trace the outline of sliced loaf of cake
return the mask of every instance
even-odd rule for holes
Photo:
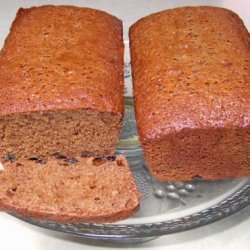
[[[86,150],[107,155],[114,152],[122,122],[124,110],[123,85],[123,49],[122,22],[117,18],[99,10],[68,6],[43,6],[27,9],[20,9],[12,26],[0,55],[0,157],[1,161],[30,157],[46,156],[58,152],[69,156],[77,155]]]
[[[4,164],[0,171],[0,210],[5,211],[32,218],[46,220],[61,222],[112,222],[124,219],[130,216],[138,210],[140,195],[138,191],[132,174],[129,169],[128,164],[125,158],[121,156],[98,157],[74,158],[68,159],[59,155],[55,155],[57,159],[51,159],[46,162],[40,159],[34,158],[29,161],[24,161]]]

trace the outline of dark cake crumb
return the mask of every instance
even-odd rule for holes
[[[116,160],[116,156],[114,155],[110,155],[112,156],[107,156],[106,159],[111,162]]]
[[[35,163],[44,164],[48,163],[43,159],[39,157],[30,157],[29,160],[31,161],[35,161]]]
[[[28,159],[31,161],[37,161],[38,159],[38,157],[29,157]]]
[[[123,161],[119,159],[118,161],[117,159],[117,165],[119,166],[123,166],[124,165]]]
[[[93,153],[89,151],[84,151],[81,153],[81,157],[85,158],[94,156],[94,153]]]
[[[11,162],[11,163],[15,161],[16,161],[16,156],[12,153],[8,152],[6,156],[6,161]]]
[[[42,158],[38,158],[35,162],[41,164],[46,164],[47,162],[43,159]]]
[[[99,166],[105,163],[106,162],[106,158],[105,158],[102,156],[98,156],[96,157],[92,160],[93,164],[93,165],[98,166]]]
[[[97,158],[106,159],[106,157],[102,154],[96,154],[95,157]]]
[[[17,167],[22,166],[23,166],[23,164],[18,162],[16,164]]]
[[[71,164],[79,162],[78,161],[78,160],[74,158],[69,158],[64,161],[70,163],[71,163]]]
[[[54,158],[59,160],[62,159],[67,159],[67,157],[63,155],[58,152],[55,153],[51,155],[55,156],[54,157]]]

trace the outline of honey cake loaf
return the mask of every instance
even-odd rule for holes
[[[28,157],[45,156],[58,152],[70,156],[79,155],[83,150],[108,155],[114,152],[122,122],[124,110],[123,91],[124,87],[123,78],[123,51],[122,22],[117,18],[99,10],[69,6],[42,6],[26,9],[20,8],[0,54],[0,155],[1,161],[17,159]]]
[[[140,196],[132,174],[129,169],[126,159],[122,156],[110,156],[106,158],[100,157],[92,157],[67,159],[62,157],[59,159],[50,159],[46,162],[40,159],[24,160],[12,163],[6,162],[0,171],[0,210],[26,217],[42,220],[61,222],[112,222],[125,219],[133,215],[139,208],[139,202]]]
[[[146,160],[153,175],[161,181],[190,180],[196,177],[201,177],[208,180],[250,176],[250,66],[250,40],[249,33],[242,21],[236,14],[227,9],[212,7],[182,7],[156,13],[141,19],[130,28],[130,42],[132,62],[132,72],[134,88],[134,97],[137,123],[139,134]]]

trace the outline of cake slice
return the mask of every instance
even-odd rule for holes
[[[20,9],[13,23],[0,55],[0,157],[1,161],[50,155],[56,152],[69,156],[80,155],[83,150],[108,155],[114,152],[121,126],[124,112],[123,54],[122,22],[117,18],[99,10],[69,6],[41,6],[28,9]]]
[[[44,160],[34,158],[30,160],[12,163],[7,163],[0,169],[0,210],[36,219],[60,222],[112,222],[125,219],[134,214],[139,208],[139,201],[140,195],[138,191],[132,174],[125,158],[121,156],[97,157],[69,158],[57,155],[56,159],[49,159],[46,163]]]
[[[134,24],[130,29],[130,41],[134,90],[135,109],[139,136],[146,160],[153,175],[161,181],[190,180],[197,177],[202,177],[208,180],[250,176],[250,53],[250,36],[241,19],[232,11],[221,8],[201,6],[203,7],[184,7],[162,11],[143,18]]]

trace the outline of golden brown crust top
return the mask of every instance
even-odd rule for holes
[[[11,31],[0,54],[0,115],[34,111],[79,109],[86,108],[116,113],[123,114],[123,50],[122,23],[119,19],[104,12],[87,8],[81,8],[70,6],[43,6],[19,10],[11,28]]]
[[[178,131],[187,128],[226,127],[236,126],[243,127],[250,126],[250,72],[249,68],[250,54],[250,38],[248,32],[240,18],[234,13],[226,9],[211,7],[185,7],[160,12],[141,19],[130,28],[130,34],[132,63],[137,122],[141,140],[155,138],[163,134]]]

